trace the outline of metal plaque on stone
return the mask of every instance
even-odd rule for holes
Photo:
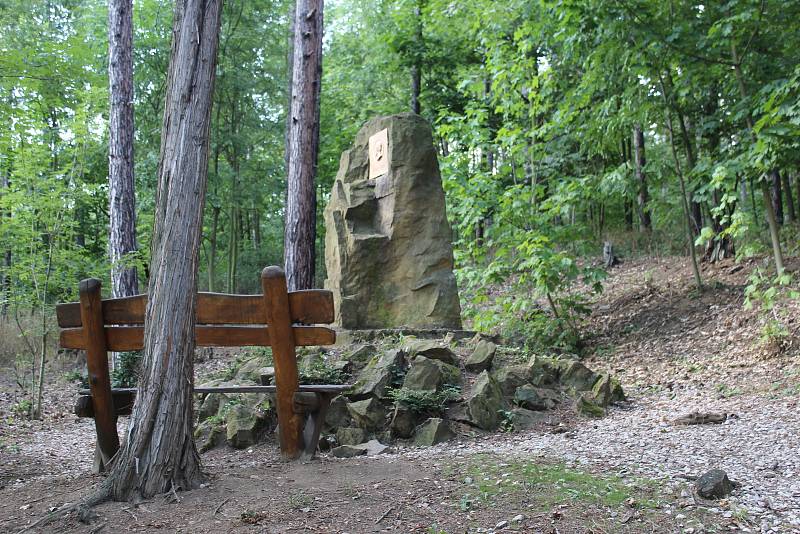
[[[369,137],[369,179],[374,179],[382,175],[387,174],[389,169],[388,142],[388,130],[384,129]]]

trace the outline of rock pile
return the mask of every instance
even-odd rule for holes
[[[542,424],[547,418],[546,411],[572,406],[581,415],[593,417],[602,416],[610,404],[624,400],[624,394],[618,382],[608,375],[599,375],[573,357],[524,356],[476,336],[474,340],[461,342],[441,339],[391,338],[372,344],[357,344],[335,351],[318,351],[301,357],[301,369],[326,367],[337,372],[347,370],[351,375],[344,380],[355,385],[348,393],[334,399],[326,416],[320,447],[338,457],[378,454],[386,448],[375,445],[396,442],[427,446],[446,441],[465,431],[526,430]],[[202,451],[226,443],[237,448],[251,446],[274,422],[271,400],[266,395],[248,394],[241,395],[213,394],[205,397],[199,407],[198,446]],[[258,383],[252,378],[260,372],[268,376],[271,370],[264,360],[255,358],[243,363],[230,381],[216,380],[206,385],[217,385]]]

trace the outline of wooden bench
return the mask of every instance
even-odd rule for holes
[[[331,324],[334,319],[332,292],[320,290],[287,291],[285,275],[279,267],[266,267],[262,273],[262,295],[234,295],[198,292],[195,326],[196,346],[226,347],[243,346],[272,346],[276,385],[193,388],[195,393],[275,393],[281,451],[287,458],[312,457],[315,453],[326,411],[332,398],[351,387],[347,385],[300,385],[295,350],[297,346],[331,345],[336,341],[333,329],[317,325]],[[117,417],[131,413],[137,389],[111,387],[107,351],[133,351],[142,349],[147,295],[102,300],[100,280],[91,279],[80,282],[80,302],[57,305],[56,309],[62,349],[86,349],[89,389],[81,391],[75,407],[76,416],[94,418],[97,436],[94,471],[102,471],[118,449]]]

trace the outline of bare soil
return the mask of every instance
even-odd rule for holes
[[[28,531],[37,532],[310,532],[318,533],[603,532],[800,532],[800,484],[800,462],[798,402],[800,398],[797,302],[784,301],[776,309],[789,334],[762,342],[763,326],[769,317],[755,310],[743,310],[743,287],[756,262],[707,266],[703,274],[709,289],[699,296],[692,289],[691,273],[683,257],[630,261],[614,269],[589,321],[589,367],[610,370],[621,379],[632,401],[601,420],[574,417],[554,431],[462,435],[454,441],[428,449],[401,448],[377,457],[338,460],[325,455],[308,463],[282,461],[273,437],[248,450],[216,449],[201,456],[208,480],[203,488],[161,496],[144,503],[107,503],[97,507],[95,521],[84,525],[72,514]],[[19,532],[58,507],[85,497],[102,478],[91,474],[94,435],[93,421],[78,419],[70,413],[77,386],[63,379],[64,361],[47,388],[44,421],[29,421],[14,415],[13,408],[19,397],[8,369],[0,377],[0,532]],[[706,502],[692,492],[692,479],[707,468],[722,465],[740,485],[729,500]],[[736,414],[725,425],[673,426],[670,419],[702,408]],[[205,369],[219,368],[232,354],[203,363]]]

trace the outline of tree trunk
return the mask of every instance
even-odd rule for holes
[[[763,177],[759,180],[762,193],[765,210],[765,215],[769,228],[769,232],[773,250],[773,254],[777,273],[782,274],[784,270],[784,262],[783,253],[780,241],[780,234],[775,212],[773,208],[770,196],[770,188],[766,181]],[[740,96],[743,100],[747,99],[748,95],[741,69],[741,60],[738,55],[735,42],[731,41],[731,55],[734,66],[733,70],[738,84]],[[748,113],[745,118],[748,129],[754,142],[758,142],[758,137],[754,130],[754,126],[752,118]]]
[[[649,196],[644,168],[646,164],[644,138],[641,126],[637,124],[634,127],[633,134],[635,173],[638,184],[638,203],[637,207],[639,216],[640,226],[643,231],[650,232],[652,229],[651,219],[647,204],[649,200]]]
[[[210,292],[214,292],[216,285],[216,272],[215,268],[216,264],[218,237],[218,230],[220,210],[219,206],[212,206],[212,219],[211,234],[209,238],[210,245],[209,250],[209,256],[207,269],[208,275],[208,287]]]
[[[0,279],[0,290],[2,293],[0,296],[0,316],[5,320],[8,316],[8,309],[11,296],[11,281],[10,272],[12,264],[12,250],[6,249],[3,255],[3,264],[2,279]],[[1,185],[4,192],[8,190],[10,186],[10,181],[9,177],[11,170],[7,168],[0,175]],[[0,213],[0,217],[10,217],[10,213],[4,211]]]
[[[781,177],[780,173],[776,168],[769,172],[770,182],[770,195],[776,222],[780,225],[783,225],[784,221],[783,202],[783,197],[781,183]]]
[[[178,488],[187,490],[198,487],[202,479],[200,460],[193,439],[193,409],[192,405],[194,334],[199,246],[208,170],[209,127],[222,0],[177,0],[174,12],[173,33],[158,171],[158,184],[155,201],[155,223],[144,336],[142,371],[127,438],[115,459],[113,469],[106,485],[115,500],[127,500],[137,497],[146,498]]]
[[[109,73],[110,95],[109,158],[109,253],[112,266],[111,280],[113,297],[131,296],[138,293],[137,268],[126,265],[126,256],[136,250],[136,223],[134,169],[134,128],[132,38],[132,0],[110,0],[108,20],[109,28]]]
[[[420,58],[423,45],[422,2],[418,0],[417,4],[414,8],[415,26],[415,57],[414,62],[411,68],[411,111],[416,114],[420,114],[421,110],[420,100],[421,88],[421,76],[422,71]]]
[[[786,202],[786,222],[791,223],[798,219],[795,209],[794,198],[792,194],[791,182],[788,173],[784,171],[781,176],[782,178],[782,187]]]
[[[288,286],[290,291],[312,287],[314,282],[316,227],[316,198],[315,181],[319,143],[319,105],[322,62],[323,0],[297,0],[295,14],[295,32],[291,89],[289,141],[287,178],[288,184],[285,227],[284,259]]]

